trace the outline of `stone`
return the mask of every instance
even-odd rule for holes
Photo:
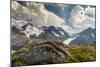
[[[52,46],[48,44],[43,45],[33,46],[30,52],[23,56],[23,59],[26,64],[42,64],[55,63],[63,63],[63,62],[65,59],[65,55],[62,53],[58,51]]]

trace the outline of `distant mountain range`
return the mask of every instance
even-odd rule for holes
[[[12,31],[18,33],[18,32],[23,33],[28,36],[33,37],[31,38],[35,38],[47,40],[62,41],[61,42],[65,40],[65,39],[70,37],[68,33],[63,30],[62,28],[53,26],[45,27],[47,26],[37,27],[32,27],[34,26],[30,23],[27,24],[23,26],[22,27],[23,30],[21,30],[17,29],[14,25],[12,28]],[[36,35],[39,34],[38,36]]]
[[[47,26],[37,27],[32,27],[34,26],[30,23],[27,24],[22,27],[23,30],[20,30],[15,27],[12,27],[12,31],[17,33],[20,32],[18,33],[23,33],[27,36],[33,38],[44,40],[48,40],[55,41],[63,42],[64,44],[71,45],[78,44],[91,43],[95,43],[96,41],[96,31],[95,33],[96,29],[89,28],[84,30],[84,31],[81,32],[73,36],[70,36],[69,33],[65,32],[62,28],[53,26],[45,27]]]
[[[74,44],[84,44],[87,43],[87,44],[94,43],[96,42],[96,29],[89,28],[79,33],[76,36],[73,37],[71,37],[70,38],[64,41],[64,44],[74,45]],[[76,36],[78,36],[76,37]],[[70,41],[69,40],[70,39]]]

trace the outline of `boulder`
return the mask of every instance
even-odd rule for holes
[[[29,52],[30,53],[27,53],[22,57],[24,62],[27,64],[31,64],[29,65],[34,64],[46,64],[50,63],[48,64],[53,63],[63,63],[65,59],[65,55],[62,53],[58,51],[52,46],[48,44],[43,45],[33,46]]]

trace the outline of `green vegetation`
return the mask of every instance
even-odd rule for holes
[[[63,46],[66,52],[68,49],[68,52],[72,55],[68,57],[67,57],[65,61],[63,62],[66,63],[71,63],[75,62],[73,63],[78,62],[86,62],[95,61],[96,59],[96,48],[95,44],[89,44],[91,45],[87,44],[89,45],[82,45],[68,46]],[[15,63],[17,66],[22,65],[28,65],[26,64],[25,64],[23,60],[22,61],[21,56],[25,55],[23,54],[29,52],[29,50],[30,50],[32,46],[29,47],[28,45],[28,48],[25,49],[25,48],[20,49],[18,52],[12,54],[12,61],[15,61]],[[47,64],[47,63],[50,64],[49,62],[51,61],[49,61],[45,63],[44,63],[45,61],[41,63],[38,64]],[[55,62],[58,63],[60,62],[56,62],[56,60],[55,59]],[[52,64],[53,64],[53,63],[52,62]]]
[[[71,55],[71,56],[67,58],[65,62],[71,62],[69,63],[74,62],[86,62],[95,61],[96,59],[96,46],[92,44],[93,45],[86,45],[72,46],[68,46],[64,48],[67,49]]]

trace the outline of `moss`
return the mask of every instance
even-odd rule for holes
[[[22,59],[18,56],[15,54],[13,54],[12,57],[12,62],[14,62],[14,64],[18,66],[23,65],[24,65],[24,63]]]
[[[82,45],[68,46],[64,46],[65,51],[67,51],[72,55],[68,57],[66,57],[66,58],[64,62],[64,63],[68,63],[79,62],[84,62],[95,61],[96,59],[96,48],[95,44],[93,45],[94,44],[90,45],[92,44],[88,45],[90,44],[86,45]],[[20,51],[15,52],[17,53],[12,54],[12,60],[16,62],[14,63],[18,66],[23,65],[27,65],[21,58],[20,56],[25,54],[23,53],[27,54],[26,53],[31,51],[34,46],[35,45],[29,44],[26,48],[20,49],[18,50]],[[51,60],[46,61],[42,61],[37,63],[38,64],[56,64],[61,62],[57,62],[56,60],[49,59]],[[54,63],[51,63],[52,62]]]
[[[81,45],[77,46],[71,46],[67,47],[68,50],[71,55],[71,57],[68,57],[66,60],[66,62],[84,62],[95,61],[96,59],[96,50],[95,45]],[[66,48],[65,47],[65,49],[66,49]]]

